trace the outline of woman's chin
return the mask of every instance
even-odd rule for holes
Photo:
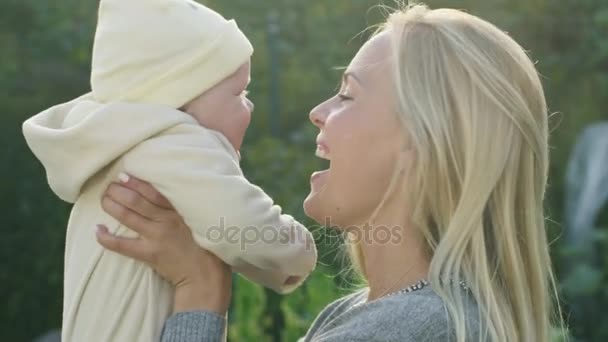
[[[312,191],[312,188],[311,191],[305,199],[303,203],[303,208],[306,215],[314,219],[313,214],[317,211],[316,208],[318,208],[318,200],[317,194]]]
[[[319,171],[312,174],[311,177],[310,184],[311,188],[310,192],[304,201],[303,204],[304,211],[307,216],[315,220],[321,224],[323,220],[323,213],[322,213],[324,206],[322,202],[322,195],[325,189],[327,184],[326,184],[329,173],[329,169],[324,171]]]
[[[324,224],[324,218],[323,207],[320,202],[318,198],[314,193],[310,193],[306,199],[304,200],[303,207],[305,215],[320,224]]]
[[[313,218],[312,216],[314,209],[313,211],[313,206],[311,202],[313,201],[311,198],[312,194],[309,194],[305,200],[304,199],[303,206],[304,212],[307,217]]]

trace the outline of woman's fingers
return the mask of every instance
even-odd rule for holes
[[[154,225],[154,221],[125,206],[108,196],[104,196],[101,205],[105,212],[127,227],[145,237],[153,236],[155,232]]]
[[[107,189],[105,195],[110,198],[115,202],[148,219],[155,222],[161,221],[167,214],[168,209],[163,208],[151,202],[145,197],[138,192],[126,187],[121,184],[112,183]]]
[[[138,238],[130,238],[118,237],[110,234],[107,227],[98,224],[96,234],[97,240],[101,245],[107,249],[128,257],[130,257],[143,262],[147,262],[149,255],[142,240]]]
[[[173,209],[173,207],[169,201],[160,193],[152,186],[148,183],[138,179],[130,176],[122,172],[119,177],[120,184],[138,193],[151,203],[162,208],[167,209]]]

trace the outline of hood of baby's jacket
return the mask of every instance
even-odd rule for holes
[[[79,196],[83,185],[93,176],[139,143],[179,123],[197,123],[192,117],[182,112],[165,106],[129,103],[119,103],[103,104],[95,101],[90,93],[70,102],[52,107],[25,121],[23,125],[23,133],[29,147],[45,168],[49,185],[56,195],[65,201],[73,203]]]

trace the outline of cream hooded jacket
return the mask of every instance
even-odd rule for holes
[[[258,187],[247,181],[239,166],[236,152],[223,135],[200,126],[191,116],[166,106],[125,103],[100,104],[89,94],[70,102],[50,108],[26,121],[22,128],[28,145],[44,166],[50,187],[63,200],[74,204],[66,233],[63,328],[63,341],[158,341],[164,320],[171,314],[173,292],[170,285],[144,264],[105,250],[96,241],[94,231],[97,223],[106,224],[112,233],[122,236],[137,236],[134,232],[123,226],[104,212],[100,204],[103,193],[122,171],[148,182],[169,199],[191,229],[197,243],[217,255],[249,279],[282,293],[288,292],[299,286],[315,266],[316,252],[310,232],[290,216],[281,213],[281,209]],[[289,277],[296,277],[298,281],[286,283]]]

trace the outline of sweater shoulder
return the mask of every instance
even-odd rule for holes
[[[333,310],[326,313],[330,316],[324,318],[324,324],[315,331],[315,338],[311,340],[330,341],[348,340],[353,341],[414,341],[418,342],[454,339],[454,328],[443,300],[430,287],[421,290],[382,298],[366,303],[366,296],[350,303],[349,307],[343,306],[350,302],[348,298],[332,303],[326,310],[330,309],[333,305]],[[467,334],[472,341],[477,335],[478,324],[476,317],[476,311],[473,306],[467,305]]]
[[[388,331],[386,336],[392,336],[403,341],[426,341],[455,340],[455,326],[449,314],[447,306],[441,297],[429,287],[421,290],[387,297],[368,303],[369,329]],[[467,329],[467,341],[477,340],[479,325],[477,306],[472,298],[465,297],[464,318]]]
[[[314,336],[325,329],[332,321],[343,313],[347,311],[357,304],[365,301],[368,292],[368,288],[364,288],[355,292],[337,299],[324,308],[315,319],[304,338],[299,341],[309,341]]]

